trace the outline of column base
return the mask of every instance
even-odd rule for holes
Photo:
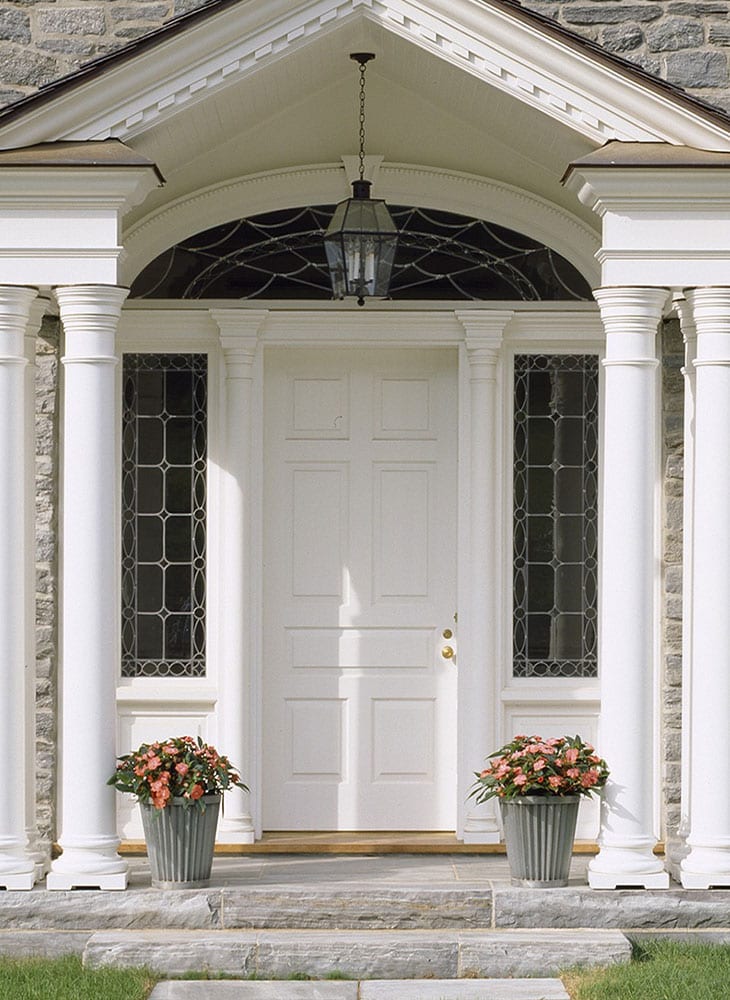
[[[128,870],[128,863],[116,853],[119,843],[119,838],[100,835],[89,838],[91,843],[69,845],[68,841],[61,840],[62,854],[52,863],[51,870],[47,877],[46,886],[48,890],[69,890],[75,888],[96,888],[104,890],[123,890],[127,888]]]
[[[250,821],[242,820],[226,820],[224,817],[219,823],[216,838],[216,843],[228,845],[249,845],[255,842],[255,832],[253,826]]]
[[[46,889],[54,891],[87,888],[96,888],[100,890],[118,891],[127,889],[128,876],[126,871],[121,873],[102,875],[95,875],[88,873],[77,874],[51,871],[48,875],[46,881]]]
[[[624,888],[668,889],[670,884],[670,877],[666,870],[650,874],[593,872],[589,870],[588,877],[589,888],[600,890]]]
[[[501,836],[499,831],[480,830],[482,831],[465,830],[460,839],[467,844],[499,844],[501,840]]]
[[[641,836],[637,836],[619,843],[608,844],[604,841],[597,856],[588,865],[588,878],[589,886],[594,889],[638,888],[653,889],[669,889],[670,878],[661,861],[653,853],[654,840]]]
[[[0,874],[0,887],[10,891],[27,891],[32,889],[37,880],[36,872],[35,868],[30,872],[14,874]]]
[[[683,860],[680,867],[681,881],[684,888],[693,889],[725,888],[730,887],[730,845],[726,837],[717,837],[712,845],[693,845],[688,855]]]

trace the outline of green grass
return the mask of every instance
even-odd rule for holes
[[[0,1000],[146,1000],[159,977],[155,977],[144,970],[126,970],[110,969],[90,970],[82,968],[81,960],[76,956],[70,956],[54,960],[38,959],[0,959]]]
[[[562,975],[572,1000],[727,1000],[730,996],[730,946],[703,944],[684,944],[668,941],[652,941],[634,946],[634,954],[632,963],[599,969],[572,970]]]

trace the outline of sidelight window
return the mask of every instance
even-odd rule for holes
[[[122,677],[196,677],[205,676],[207,396],[207,356],[203,354],[126,354],[123,367],[122,512]]]
[[[516,678],[597,676],[597,570],[598,358],[592,355],[541,355],[517,355],[514,373],[513,533],[513,673]]]

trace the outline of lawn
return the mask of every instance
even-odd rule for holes
[[[574,971],[564,974],[563,978],[572,1000],[727,1000],[730,996],[730,946],[697,944],[681,944],[669,941],[654,941],[634,946],[634,960],[629,964],[600,969]]]
[[[0,959],[0,1000],[146,1000],[157,980],[144,970],[119,970],[111,969],[91,970],[83,969],[79,958],[74,955],[55,960],[33,959],[20,960]]]

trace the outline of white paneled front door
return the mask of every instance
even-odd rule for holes
[[[455,352],[445,349],[293,349],[268,350],[265,387],[263,827],[270,830],[454,830],[456,809],[456,661],[442,658],[443,630],[455,628],[457,379]]]

